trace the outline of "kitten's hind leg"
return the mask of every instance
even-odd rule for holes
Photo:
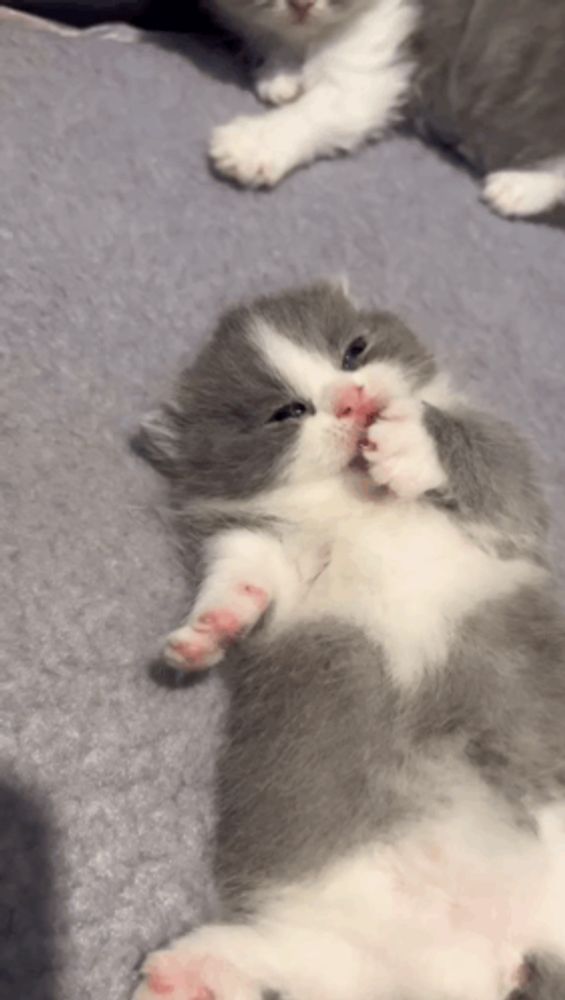
[[[188,619],[181,627],[169,635],[164,651],[167,662],[174,666],[189,670],[204,670],[220,662],[228,646],[246,634],[255,626],[274,600],[291,600],[297,585],[297,574],[278,539],[264,532],[245,529],[237,529],[220,534],[210,544],[208,555],[208,570]]]
[[[565,166],[563,171],[537,170],[504,170],[491,173],[486,177],[483,190],[484,200],[499,214],[509,217],[531,217],[551,210],[565,200]]]
[[[375,975],[373,960],[364,961],[362,951],[340,937],[310,930],[306,927],[295,928],[273,922],[253,923],[244,924],[221,924],[205,926],[171,944],[169,948],[150,954],[143,967],[144,980],[135,993],[133,1000],[264,1000],[268,997],[284,997],[289,1000],[364,1000],[373,995],[379,995],[380,977]]]

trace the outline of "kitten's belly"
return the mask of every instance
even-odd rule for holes
[[[360,626],[374,640],[384,647],[390,669],[399,681],[410,682],[425,669],[445,663],[451,638],[458,622],[482,603],[509,593],[540,578],[540,569],[524,560],[501,560],[479,549],[445,513],[434,508],[395,502],[373,508],[370,516],[356,511],[335,523],[332,538],[316,537],[316,543],[323,556],[318,575],[311,581],[293,614],[301,620],[310,620],[329,615]],[[312,536],[305,536],[304,549],[313,541]]]
[[[500,1000],[516,986],[514,978],[525,953],[552,944],[562,927],[561,913],[550,914],[545,905],[546,890],[554,875],[553,859],[544,841],[515,828],[487,797],[470,788],[460,790],[459,799],[442,815],[409,828],[393,843],[374,842],[327,866],[314,878],[294,885],[274,902],[267,918],[286,922],[291,927],[307,927],[315,913],[317,927],[326,933],[330,942],[334,933],[356,943],[383,978],[380,996],[403,996],[411,1000],[427,996]],[[331,944],[324,959],[331,962]]]

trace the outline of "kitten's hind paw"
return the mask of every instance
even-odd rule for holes
[[[207,669],[219,663],[222,659],[228,646],[248,632],[257,622],[269,604],[269,596],[265,590],[249,583],[241,583],[229,597],[229,602],[203,610],[198,613],[183,626],[169,635],[164,650],[165,661],[171,666],[191,671],[199,671]]]
[[[135,992],[133,1000],[261,1000],[262,996],[261,990],[230,963],[219,957],[206,953],[200,954],[191,948],[186,939],[166,950],[155,952],[146,960],[143,969],[144,980]]]

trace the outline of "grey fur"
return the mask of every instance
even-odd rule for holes
[[[226,915],[253,909],[256,890],[309,875],[358,844],[396,836],[403,824],[433,812],[477,778],[489,786],[514,822],[536,836],[534,807],[565,794],[565,627],[550,584],[540,583],[481,607],[464,621],[452,644],[448,667],[425,677],[411,694],[397,687],[384,669],[383,653],[361,631],[327,618],[277,636],[260,627],[228,654],[221,669],[231,693],[230,728],[218,770],[220,818],[216,862]],[[217,498],[236,500],[274,482],[292,438],[273,438],[263,422],[265,397],[289,391],[268,381],[247,334],[258,319],[272,323],[279,332],[337,356],[358,330],[371,330],[373,356],[395,357],[415,382],[430,380],[435,370],[429,354],[400,322],[386,314],[357,311],[338,289],[321,285],[271,298],[228,314],[190,371],[183,373],[175,400],[165,411],[165,431],[150,440],[156,456],[166,441],[166,467],[173,481],[181,531],[203,542],[213,523],[197,517],[206,488],[212,513]],[[422,496],[478,536],[492,539],[499,551],[545,559],[545,511],[524,445],[509,428],[487,416],[456,405],[448,412],[430,408],[425,418],[450,482],[447,492]],[[246,442],[237,453],[242,466],[227,473],[215,464],[236,433]],[[206,442],[194,444],[195,433]]]
[[[547,530],[547,512],[538,488],[528,448],[512,428],[501,421],[494,421],[484,414],[459,406],[452,408],[449,414],[427,405],[424,417],[426,427],[434,439],[442,466],[447,470],[449,488],[435,499],[445,502],[458,516],[483,524],[490,523],[495,530],[499,552],[508,555],[524,555],[544,562],[544,541]]]
[[[565,1000],[565,964],[554,956],[543,953],[535,956],[527,956],[527,965],[528,979],[523,988],[512,993],[510,1000]]]
[[[482,174],[500,169],[528,167],[565,155],[565,3],[557,0],[421,0],[421,19],[415,47],[418,67],[413,111],[422,126],[445,143],[453,147]]]

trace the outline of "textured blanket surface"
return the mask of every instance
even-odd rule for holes
[[[473,179],[416,142],[403,137],[297,174],[272,194],[246,193],[214,180],[205,166],[206,139],[213,125],[256,105],[228,56],[203,43],[122,43],[99,35],[63,36],[6,19],[0,22],[0,142],[1,556],[0,897],[0,997],[17,1000],[127,1000],[140,955],[198,920],[210,901],[209,850],[213,829],[212,775],[223,710],[222,690],[213,675],[189,690],[156,685],[148,669],[161,639],[188,608],[189,589],[157,512],[162,484],[129,450],[128,437],[141,413],[164,393],[180,359],[189,357],[223,306],[245,296],[324,275],[347,273],[358,298],[398,310],[433,345],[467,388],[524,428],[540,452],[555,519],[555,561],[562,566],[565,549],[563,406],[565,398],[565,241],[559,226],[511,224],[494,217],[480,204]]]

